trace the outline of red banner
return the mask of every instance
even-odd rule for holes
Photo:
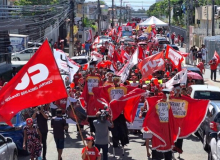
[[[150,56],[146,58],[138,64],[138,67],[141,71],[142,75],[142,79],[145,80],[147,79],[149,75],[152,75],[152,73],[158,70],[163,70],[165,66],[164,57],[163,52],[160,52],[160,53]]]
[[[173,66],[178,67],[179,63],[182,63],[183,59],[184,60],[182,55],[177,51],[168,45],[166,49],[166,54],[165,58],[170,59],[173,65]]]
[[[209,100],[200,100],[192,99],[188,97],[182,96],[181,98],[177,98],[173,97],[170,98],[169,102],[165,102],[161,100],[161,97],[157,97],[147,98],[148,103],[149,107],[149,110],[144,120],[143,127],[147,127],[147,129],[151,131],[153,135],[152,146],[153,149],[157,149],[159,151],[166,151],[171,150],[173,146],[175,141],[179,138],[186,138],[197,130],[201,123],[204,119],[206,115],[209,102]],[[199,108],[195,108],[195,106],[199,106]]]
[[[23,68],[8,82],[6,86],[4,86],[0,92],[0,100],[1,104],[0,109],[0,119],[6,122],[11,125],[10,121],[13,116],[23,109],[49,103],[62,98],[66,98],[67,96],[66,90],[63,81],[61,77],[51,49],[47,40],[46,40],[33,56]]]

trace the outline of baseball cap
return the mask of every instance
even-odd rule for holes
[[[94,139],[92,136],[88,136],[84,139],[87,140],[94,140]]]

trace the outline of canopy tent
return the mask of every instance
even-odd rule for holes
[[[145,22],[139,23],[139,26],[148,26],[154,24],[157,26],[168,26],[168,24],[164,22],[153,16],[149,18],[144,21]]]

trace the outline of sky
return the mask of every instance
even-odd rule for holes
[[[155,3],[156,0],[122,0],[122,6],[130,5],[134,10],[142,9],[142,6],[146,11],[149,7],[150,6]],[[110,7],[112,4],[112,0],[102,0]],[[120,0],[114,0],[114,5],[120,6]],[[85,2],[94,1],[98,1],[96,0],[85,0]]]

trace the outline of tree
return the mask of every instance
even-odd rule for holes
[[[50,5],[58,3],[58,0],[18,0],[20,1],[15,1],[14,4],[17,5]]]
[[[94,31],[97,27],[93,21],[88,19],[86,16],[83,20],[83,24],[81,24],[85,27],[91,27]]]

